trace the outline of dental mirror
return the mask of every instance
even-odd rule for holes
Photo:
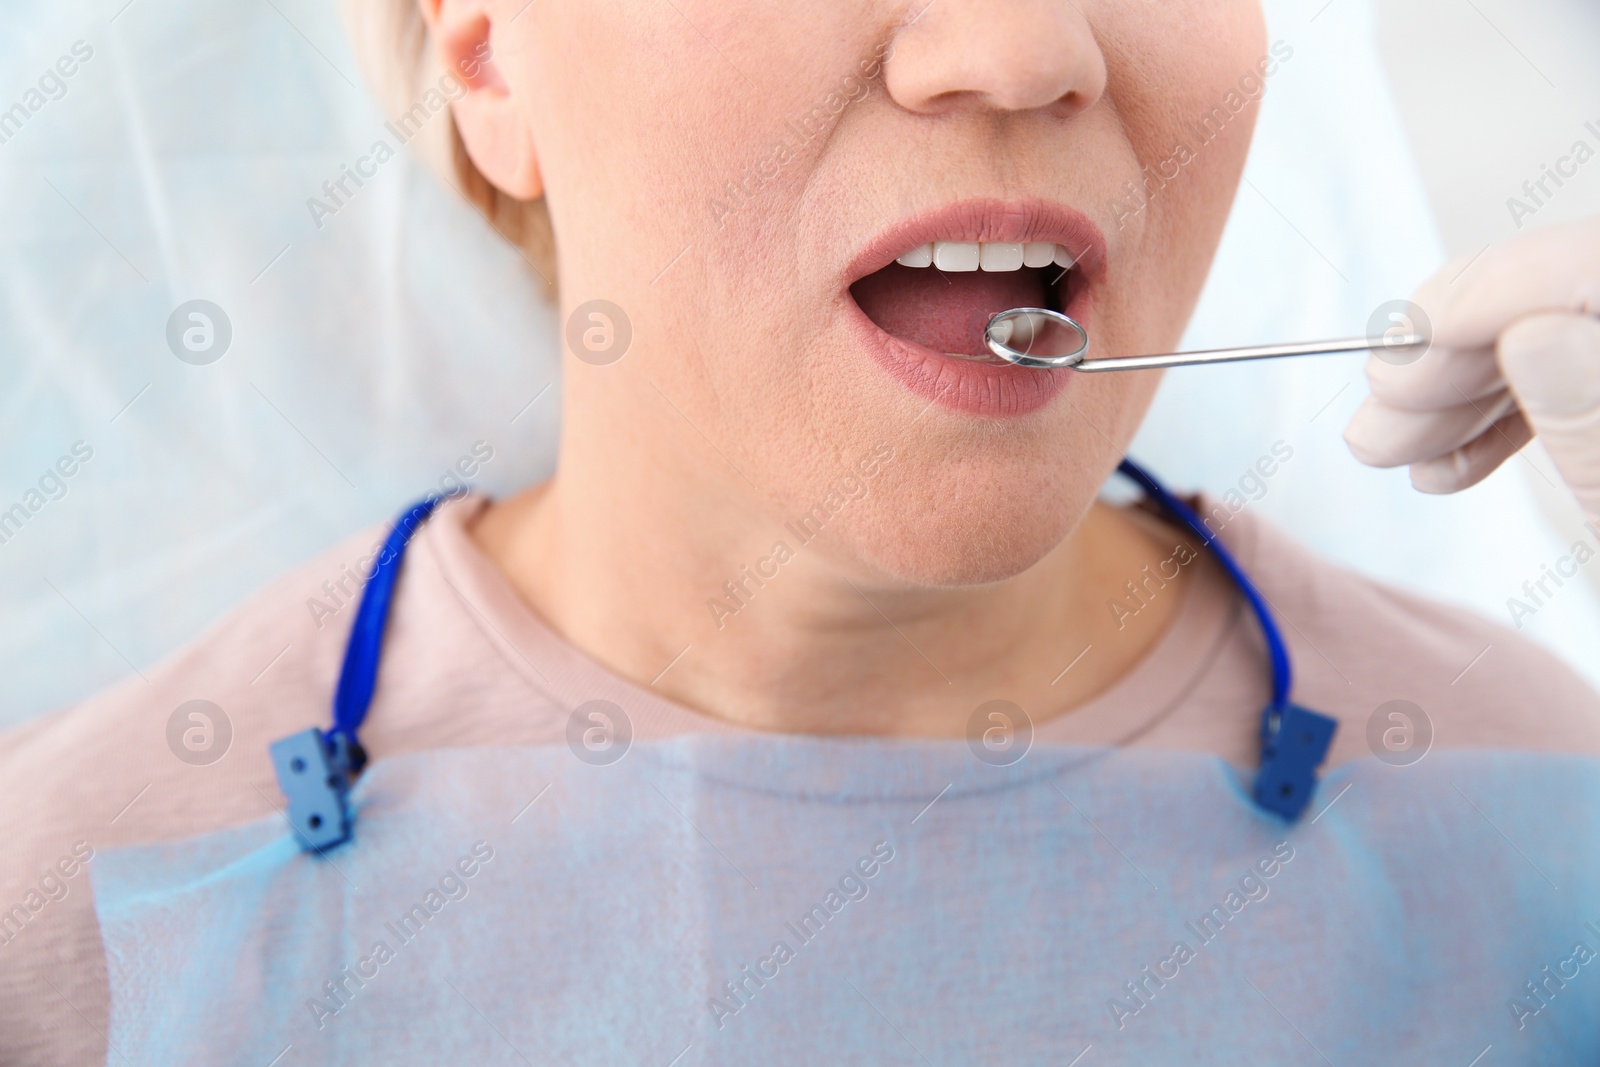
[[[1086,359],[1090,339],[1082,326],[1061,312],[1038,308],[1014,308],[992,316],[984,332],[987,346],[994,355],[1015,365],[1037,369],[1067,367],[1082,372],[1133,370],[1293,356],[1349,353],[1371,351],[1403,352],[1406,363],[1420,357],[1430,339],[1423,333],[1388,334],[1377,337],[1097,359]]]

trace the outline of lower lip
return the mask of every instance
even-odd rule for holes
[[[928,347],[888,334],[867,316],[846,291],[844,295],[849,307],[851,323],[862,343],[881,368],[912,393],[947,409],[992,418],[1022,417],[1045,406],[1077,376],[1068,368],[1031,369],[1007,363],[990,363],[947,356]],[[1082,293],[1067,312],[1086,329],[1088,309]]]

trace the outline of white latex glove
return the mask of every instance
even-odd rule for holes
[[[1423,284],[1412,300],[1431,318],[1433,345],[1417,362],[1398,366],[1373,355],[1366,368],[1372,394],[1353,415],[1344,437],[1357,459],[1376,468],[1409,465],[1413,486],[1426,493],[1451,493],[1479,482],[1537,434],[1588,518],[1600,522],[1600,217],[1531,232],[1449,265]]]

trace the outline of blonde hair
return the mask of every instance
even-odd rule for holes
[[[339,5],[355,57],[383,113],[393,121],[415,106],[427,91],[454,74],[443,67],[428,44],[428,30],[416,0],[339,0]],[[519,250],[543,280],[547,295],[553,296],[556,282],[556,255],[552,229],[545,199],[520,200],[496,188],[471,161],[449,109],[441,122],[427,123],[408,142],[439,177],[477,208],[504,238]]]

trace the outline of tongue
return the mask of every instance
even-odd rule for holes
[[[850,291],[860,307],[873,322],[891,335],[927,346],[939,352],[984,357],[989,353],[984,338],[985,327],[994,314],[1014,307],[1047,307],[1046,281],[1041,270],[1028,268],[1004,272],[945,272],[933,267],[911,268],[896,263],[856,281]]]

